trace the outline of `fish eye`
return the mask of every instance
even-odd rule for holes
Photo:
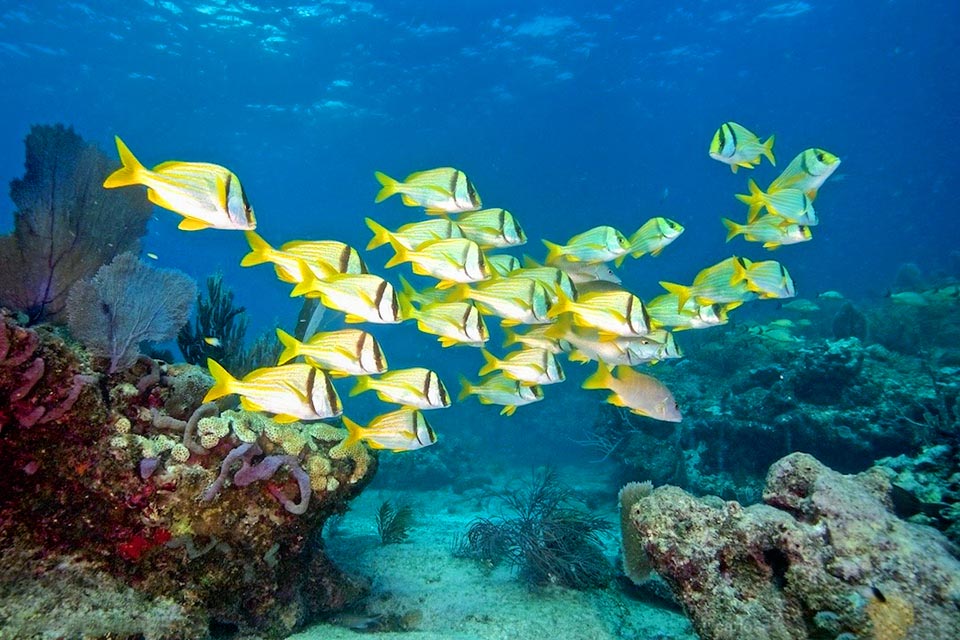
[[[817,153],[816,151],[816,156],[817,160],[821,162],[825,162],[825,155],[822,151],[818,151]]]

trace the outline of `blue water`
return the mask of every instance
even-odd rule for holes
[[[293,239],[339,239],[362,248],[370,237],[362,218],[372,216],[390,228],[421,217],[395,200],[374,206],[374,169],[399,177],[430,166],[454,165],[468,172],[487,205],[512,209],[533,241],[525,250],[540,256],[539,238],[559,241],[600,222],[631,232],[651,215],[666,215],[684,224],[687,232],[659,258],[626,262],[623,281],[644,298],[658,294],[657,280],[690,281],[699,269],[735,252],[758,260],[768,253],[739,239],[726,246],[720,216],[744,217],[732,194],[745,192],[747,176],[767,183],[779,172],[767,164],[736,175],[706,155],[710,139],[721,122],[734,119],[764,137],[775,133],[779,169],[804,148],[818,145],[840,156],[843,163],[816,200],[821,220],[813,241],[772,254],[790,268],[802,296],[837,288],[854,299],[883,295],[902,261],[915,261],[927,270],[945,269],[960,236],[956,213],[960,54],[955,36],[960,4],[948,2],[685,2],[334,2],[309,3],[205,1],[67,2],[0,3],[0,183],[22,174],[22,140],[32,123],[65,122],[113,155],[112,137],[118,133],[148,166],[171,158],[225,164],[240,176],[259,220],[258,231],[274,245]],[[142,246],[163,266],[180,268],[199,280],[220,269],[251,315],[251,335],[278,324],[290,327],[299,307],[268,267],[239,268],[247,244],[239,232],[180,232],[176,215],[158,208]],[[476,351],[442,352],[430,338],[407,326],[376,328],[394,365],[431,360],[452,383],[457,372],[471,373],[482,364]],[[1,199],[0,232],[10,229],[12,203]],[[364,254],[380,274],[390,251]],[[435,419],[458,422],[453,413]]]

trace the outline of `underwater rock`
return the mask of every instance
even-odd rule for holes
[[[26,329],[0,314],[0,453],[6,463],[0,467],[0,553],[14,556],[41,548],[46,566],[73,559],[94,575],[109,575],[118,592],[132,592],[134,596],[104,599],[104,608],[118,601],[141,602],[146,609],[172,612],[168,629],[147,614],[139,623],[121,610],[100,612],[98,620],[118,620],[115,628],[99,628],[98,636],[204,638],[216,625],[265,638],[284,637],[310,620],[338,611],[364,595],[365,585],[339,571],[323,551],[320,533],[326,518],[342,511],[375,475],[378,460],[362,447],[339,448],[346,431],[322,423],[280,425],[263,416],[240,411],[220,412],[214,403],[201,405],[197,395],[203,376],[186,367],[172,367],[140,358],[132,369],[112,375],[90,373],[85,352],[75,350],[44,328]],[[82,590],[53,598],[68,603],[61,616],[64,628],[81,624],[88,611]],[[0,589],[0,611],[29,607],[32,594]],[[223,461],[243,446],[257,447],[255,456],[235,456],[240,470]],[[13,637],[32,637],[27,619],[23,628],[3,627]]]
[[[866,316],[849,301],[845,301],[833,318],[832,329],[834,338],[839,340],[847,338],[858,338],[861,342],[866,340],[868,327]]]
[[[819,405],[834,404],[839,401],[844,390],[856,381],[863,366],[864,354],[860,341],[854,337],[826,343],[826,349],[805,349],[802,353],[803,363],[793,370],[792,385],[797,398],[801,401]]]
[[[855,476],[842,476],[806,454],[796,453],[781,459],[769,469],[763,503],[745,508],[736,502],[715,503],[715,499],[698,499],[676,487],[659,487],[635,504],[630,513],[651,565],[671,586],[703,640],[738,640],[745,638],[800,640],[824,635],[857,637],[910,638],[916,640],[942,640],[960,637],[956,622],[960,599],[960,562],[948,552],[949,542],[936,530],[902,521],[890,511],[889,484],[884,473],[876,468]]]

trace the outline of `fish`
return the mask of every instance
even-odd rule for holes
[[[670,390],[654,377],[637,372],[627,366],[619,365],[613,370],[601,363],[596,373],[590,376],[581,387],[585,389],[606,389],[612,392],[606,401],[612,405],[629,409],[632,413],[662,421],[678,423],[682,421],[682,415],[679,406]]]
[[[776,165],[773,148],[775,138],[772,134],[766,141],[761,143],[756,135],[741,125],[734,122],[726,122],[719,127],[712,140],[709,150],[709,156],[714,159],[730,165],[732,172],[736,173],[739,167],[752,168],[760,164],[762,157],[766,157],[772,165]]]
[[[384,449],[396,452],[416,450],[434,444],[437,440],[437,435],[419,410],[399,409],[376,417],[363,427],[345,416],[341,419],[349,434],[340,446],[346,448],[362,441],[374,449]]]
[[[606,339],[595,329],[577,326],[567,317],[550,326],[547,333],[569,346],[568,359],[573,362],[585,363],[591,361],[602,362],[609,365],[624,365],[633,366],[644,363],[651,363],[664,359],[681,357],[680,352],[671,333],[663,330],[654,330],[646,336],[631,338],[618,337],[612,340]]]
[[[768,187],[767,192],[772,193],[785,189],[796,189],[805,193],[811,200],[816,198],[819,189],[823,184],[836,170],[842,161],[835,155],[820,148],[810,148],[798,154],[784,170]]]
[[[323,262],[315,262],[293,253],[275,249],[254,231],[246,231],[245,235],[251,250],[240,262],[241,266],[246,267],[268,263],[272,264],[279,280],[292,284],[298,283],[302,281],[300,266],[301,262],[306,264],[316,278],[324,279],[336,273],[331,266]]]
[[[658,256],[666,246],[673,242],[684,231],[684,227],[678,223],[663,217],[655,217],[647,221],[629,238],[630,246],[630,255],[635,259],[647,254]]]
[[[604,263],[596,263],[570,262],[561,260],[555,266],[564,271],[575,285],[588,282],[601,281],[619,284],[623,281],[610,266]]]
[[[399,276],[402,296],[409,302],[421,306],[433,303],[439,303],[448,302],[451,294],[451,291],[442,291],[431,286],[422,289],[418,291],[403,276]],[[401,295],[398,292],[398,301]]]
[[[368,268],[356,249],[342,242],[332,240],[312,241],[295,240],[285,243],[280,247],[280,251],[298,256],[310,265],[322,264],[328,267],[335,273],[356,275],[367,274]]]
[[[335,274],[323,280],[316,278],[307,265],[301,261],[301,281],[293,289],[290,296],[295,297],[303,295],[310,297],[319,297],[324,306],[346,313],[346,322],[356,323],[365,321],[380,324],[395,324],[402,321],[397,297],[393,286],[381,277],[371,274]]]
[[[407,262],[411,263],[413,272],[418,275],[432,276],[438,280],[436,288],[442,290],[453,286],[458,283],[470,283],[485,280],[491,277],[482,249],[474,241],[463,238],[451,238],[451,239],[428,241],[415,250],[409,250],[397,241],[390,242],[396,254],[384,265],[388,268]]]
[[[574,301],[577,297],[577,291],[567,273],[555,267],[545,266],[541,267],[525,267],[517,269],[509,273],[507,277],[516,278],[525,278],[533,280],[543,285],[551,295],[549,302],[554,305],[561,293]]]
[[[747,268],[747,288],[759,294],[761,299],[782,299],[796,297],[795,283],[786,268],[778,262],[773,260],[752,262]]]
[[[172,211],[184,217],[178,227],[182,230],[193,231],[211,228],[231,230],[251,230],[256,228],[255,215],[237,176],[226,168],[215,164],[190,162],[170,161],[159,164],[151,170],[141,164],[119,137],[114,136],[122,166],[105,179],[103,186],[109,189],[134,185],[147,186],[147,198],[154,204]]]
[[[726,324],[728,320],[726,306],[718,303],[705,305],[701,305],[691,298],[686,301],[684,305],[680,308],[677,294],[667,293],[647,301],[646,306],[652,325],[668,327],[675,331],[690,329],[699,329]]]
[[[518,407],[537,402],[543,399],[543,391],[539,385],[527,386],[500,373],[483,378],[479,383],[473,384],[463,376],[460,377],[461,391],[457,400],[462,401],[471,396],[476,396],[479,402],[486,405],[499,405],[503,407],[499,415],[512,416]]]
[[[158,260],[159,256],[155,253],[151,252],[147,252],[146,255],[149,258],[153,260]]]
[[[415,250],[430,241],[465,237],[457,223],[445,218],[436,218],[403,225],[395,231],[391,232],[370,218],[366,218],[365,221],[368,227],[375,234],[365,249],[371,250],[390,243],[391,238],[408,249]]]
[[[758,186],[754,180],[750,179],[748,183],[750,195],[736,194],[735,197],[749,206],[747,220],[748,224],[753,222],[757,219],[762,208],[766,208],[769,213],[779,216],[789,222],[807,226],[816,226],[819,221],[811,199],[800,189],[784,189],[765,194]]]
[[[669,292],[677,296],[678,311],[685,307],[688,300],[692,299],[699,305],[704,306],[719,303],[733,303],[751,301],[759,296],[749,290],[747,282],[747,267],[752,263],[743,257],[732,256],[699,272],[690,287],[660,280],[660,285]]]
[[[492,208],[469,212],[465,212],[457,216],[456,223],[462,231],[464,237],[474,241],[483,248],[502,248],[522,245],[527,242],[527,238],[521,226],[510,212],[501,208]]]
[[[482,208],[482,201],[473,184],[463,171],[448,167],[443,167],[409,174],[402,182],[389,177],[381,172],[374,172],[382,187],[374,201],[378,203],[398,193],[406,206],[423,206],[428,214],[442,214],[477,210]]]
[[[636,295],[624,290],[581,293],[576,303],[561,293],[560,300],[548,312],[548,318],[554,318],[568,312],[574,316],[573,323],[581,326],[598,330],[603,337],[611,339],[618,337],[634,337],[646,335],[650,329],[650,320],[642,301]]]
[[[789,311],[801,314],[810,314],[820,312],[820,307],[810,300],[804,299],[798,299],[789,302],[783,305],[782,308]]]
[[[554,265],[560,261],[575,262],[600,263],[619,260],[629,252],[630,244],[621,232],[610,226],[598,226],[576,235],[569,239],[567,243],[563,245],[556,244],[546,240],[542,241],[549,251],[545,262],[549,265]]]
[[[828,290],[820,293],[818,295],[819,298],[830,300],[842,300],[846,297],[841,293],[837,291],[832,290]]]
[[[555,325],[535,325],[530,327],[523,333],[519,333],[509,327],[504,329],[505,339],[503,343],[504,348],[514,345],[522,345],[526,347],[546,350],[556,355],[570,349],[569,344],[565,344],[562,339],[556,339],[547,335],[548,331]]]
[[[501,277],[505,277],[515,270],[521,268],[520,260],[514,256],[506,254],[499,254],[495,255],[487,255],[486,258],[487,265],[491,273]]]
[[[236,379],[221,365],[212,359],[207,359],[207,366],[215,382],[203,398],[203,404],[231,394],[239,394],[242,408],[248,411],[261,411],[275,414],[273,419],[280,423],[320,420],[340,415],[343,411],[340,399],[328,375],[322,371],[308,364],[288,364],[257,369],[249,373],[241,380]]]
[[[490,336],[484,320],[475,305],[468,301],[448,302],[435,302],[423,305],[420,309],[416,309],[402,292],[398,295],[403,318],[416,320],[420,332],[438,336],[438,340],[443,347],[463,345],[480,347],[484,345]]]
[[[508,327],[520,324],[534,325],[541,324],[548,324],[553,321],[548,317],[550,293],[541,283],[525,278],[507,278],[476,283],[472,288],[465,285],[460,285],[452,290],[452,296],[457,300],[473,300],[483,314],[499,316],[502,320],[501,326]]]
[[[275,331],[283,349],[278,358],[278,365],[282,365],[299,356],[304,356],[309,364],[325,371],[334,377],[377,374],[387,371],[388,367],[386,358],[378,341],[368,332],[355,329],[346,329],[337,331],[316,333],[305,342],[301,342],[278,327]]]
[[[509,378],[530,385],[547,385],[565,381],[565,376],[562,368],[551,351],[542,349],[526,348],[509,353],[502,359],[498,359],[485,349],[480,350],[486,362],[478,373],[481,377],[498,370]]]
[[[721,219],[728,230],[726,241],[728,242],[740,234],[749,242],[760,242],[765,249],[773,250],[781,246],[805,242],[813,239],[810,227],[789,222],[777,215],[767,214],[750,223],[743,225],[738,224],[726,218]]]
[[[909,291],[905,291],[901,292],[891,293],[888,296],[891,302],[898,305],[913,307],[924,307],[929,306],[930,303],[927,298],[920,293]]]
[[[446,387],[436,373],[426,368],[411,368],[387,372],[376,378],[365,376],[357,377],[356,384],[350,393],[351,397],[372,389],[382,401],[398,404],[409,408],[425,410],[445,408],[450,407],[450,400]]]
[[[219,338],[215,337],[210,337],[208,336],[203,338],[204,342],[209,345],[217,348],[222,347],[222,342]]]

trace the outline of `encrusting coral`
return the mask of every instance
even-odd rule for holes
[[[324,554],[319,535],[326,518],[342,511],[375,474],[377,459],[363,448],[337,448],[346,432],[328,425],[302,424],[280,425],[258,414],[220,410],[215,403],[200,404],[205,387],[194,366],[171,366],[141,357],[130,368],[111,375],[93,374],[77,352],[48,330],[22,328],[6,315],[0,317],[0,449],[5,464],[0,467],[0,553],[42,548],[48,557],[70,557],[131,587],[157,611],[168,610],[160,603],[173,601],[179,614],[164,632],[162,620],[143,620],[140,633],[152,628],[153,637],[204,637],[212,619],[264,637],[284,637],[311,618],[343,607],[364,593],[359,583],[341,573]],[[24,619],[12,635],[26,637],[41,631],[42,621]],[[0,609],[17,610],[17,590],[0,597]],[[123,633],[136,634],[136,623],[125,618]],[[84,606],[62,614],[83,616]],[[165,412],[167,406],[176,407],[176,417]]]
[[[960,638],[956,615],[960,604],[960,563],[948,550],[949,544],[938,531],[902,521],[890,512],[888,474],[876,468],[852,477],[832,471],[807,454],[794,453],[769,468],[763,504],[743,508],[739,503],[697,498],[673,486],[659,487],[633,504],[631,518],[653,569],[666,579],[704,640],[739,640],[743,638],[794,640],[821,637],[945,640]]]

